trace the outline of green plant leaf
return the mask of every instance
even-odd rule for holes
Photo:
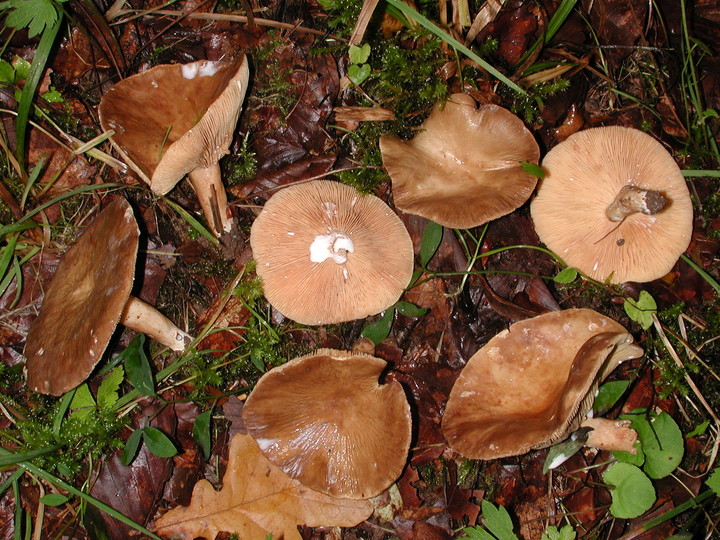
[[[711,473],[705,482],[706,484],[716,495],[720,496],[720,468],[716,467]]]
[[[122,366],[118,366],[109,373],[103,380],[97,392],[97,403],[99,407],[107,409],[113,409],[119,398],[118,391],[124,378],[124,371]]]
[[[556,283],[567,284],[573,282],[577,278],[578,274],[578,270],[572,267],[567,267],[560,271],[553,279]]]
[[[664,411],[658,414],[651,412],[648,419],[643,416],[634,417],[632,427],[637,431],[645,456],[644,470],[650,478],[658,479],[666,476],[673,472],[681,462],[684,452],[684,442],[682,434],[678,426],[669,414]]]
[[[51,0],[9,0],[4,2],[0,2],[0,10],[11,9],[5,21],[6,26],[18,29],[28,28],[28,37],[32,38],[44,31],[45,27],[50,27],[54,25],[58,18],[58,11],[55,3]]]
[[[408,317],[419,317],[424,315],[428,311],[426,308],[422,308],[409,302],[401,301],[395,304],[394,306],[398,313]]]
[[[123,352],[125,371],[130,382],[139,392],[145,395],[151,396],[155,396],[155,385],[151,367],[144,350],[145,336],[142,334],[138,334]]]
[[[361,336],[369,339],[376,345],[382,342],[389,334],[394,317],[395,311],[394,307],[390,307],[382,314],[381,318],[366,325],[361,332]]]
[[[349,48],[349,59],[352,64],[362,64],[367,62],[371,52],[371,48],[368,42],[361,46],[351,45]]]
[[[171,440],[160,430],[151,426],[146,426],[143,430],[143,439],[149,451],[155,456],[163,458],[168,458],[177,454],[177,449]]]
[[[699,436],[704,434],[709,426],[709,421],[705,420],[697,426],[691,431],[685,435],[685,438],[689,438]]]
[[[57,493],[50,493],[52,494],[47,494],[40,498],[40,502],[41,502],[47,506],[59,506],[67,502],[69,498],[67,496]]]
[[[525,161],[521,161],[520,164],[525,172],[540,179],[545,178],[545,172],[542,167],[537,164],[530,162]]]
[[[611,409],[624,393],[630,384],[630,380],[619,380],[609,382],[602,385],[598,388],[598,392],[593,403],[593,411],[595,416],[601,416]]]
[[[8,62],[4,60],[0,60],[0,84],[4,84],[10,86],[14,84],[15,80],[15,70],[12,65]]]
[[[652,315],[657,312],[657,306],[653,297],[646,291],[642,289],[637,300],[629,298],[624,301],[624,310],[631,319],[641,325],[644,330],[647,330],[653,323]]]
[[[480,525],[475,527],[467,527],[462,530],[467,535],[462,538],[468,538],[472,540],[497,540],[496,537],[491,534],[484,529]]]
[[[95,409],[96,403],[88,386],[86,383],[85,383],[76,388],[73,398],[70,403],[70,408],[72,411],[71,416],[81,419],[86,417],[92,413]]]
[[[484,499],[481,504],[483,521],[487,529],[496,537],[500,540],[517,540],[518,537],[514,534],[512,520],[506,509],[502,506],[496,506]]]
[[[143,429],[135,429],[127,440],[121,456],[121,463],[127,467],[134,459],[137,454],[142,439],[143,433]]]
[[[575,540],[576,534],[571,525],[567,525],[563,526],[559,531],[557,527],[550,525],[546,529],[542,535],[541,540]]]
[[[371,67],[367,64],[357,65],[353,64],[348,67],[348,77],[354,84],[359,85],[363,83],[371,74]]]
[[[211,450],[211,434],[210,429],[212,414],[212,409],[211,409],[198,415],[193,425],[193,438],[200,448],[201,448],[206,459],[209,458]]]
[[[603,476],[604,481],[612,486],[610,490],[612,501],[610,508],[612,515],[618,518],[627,519],[638,517],[651,508],[656,499],[655,491],[651,481],[638,467],[627,463],[615,463],[606,470]]]
[[[429,220],[423,231],[420,248],[420,263],[423,268],[425,268],[436,252],[441,242],[443,234],[443,226]]]

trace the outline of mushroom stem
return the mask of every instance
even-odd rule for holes
[[[176,351],[182,351],[193,338],[179,328],[154,307],[131,295],[121,315],[120,323],[126,327],[146,335]]]
[[[612,203],[606,208],[606,215],[609,220],[613,222],[620,222],[630,215],[640,212],[647,215],[653,215],[661,211],[667,205],[667,200],[659,191],[643,189],[632,185],[625,185],[619,192]]]
[[[602,418],[588,418],[582,422],[581,427],[592,427],[585,445],[604,450],[629,452],[634,455],[638,452],[635,446],[637,439],[637,433],[634,429],[630,428],[631,422],[623,420],[613,420]]]
[[[189,178],[198,198],[204,214],[213,234],[217,237],[232,230],[233,226],[232,216],[228,207],[226,191],[221,179],[220,167],[217,163],[208,167],[195,169],[189,173]]]

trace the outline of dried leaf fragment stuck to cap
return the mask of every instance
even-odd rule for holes
[[[413,247],[409,234],[398,217],[383,201],[372,195],[363,195],[351,187],[332,181],[314,181],[282,189],[270,199],[252,225],[250,240],[254,258],[257,262],[257,274],[262,278],[264,293],[270,304],[285,316],[300,323],[314,325],[342,322],[362,318],[379,313],[396,302],[411,279],[413,267]]]
[[[422,131],[411,140],[404,141],[395,136],[380,137],[380,147],[384,165],[392,180],[394,202],[398,208],[406,212],[422,216],[448,227],[468,228],[480,225],[509,213],[528,201],[538,180],[524,170],[520,162],[538,163],[540,152],[534,137],[519,118],[504,108],[489,104],[476,108],[474,100],[465,94],[454,94],[443,106],[437,105],[421,127]]]
[[[163,195],[170,191],[181,178],[188,174],[211,230],[218,236],[232,229],[232,220],[227,203],[227,196],[220,176],[219,159],[228,152],[248,84],[249,72],[247,59],[243,57],[234,62],[220,62],[200,61],[187,64],[160,65],[122,80],[107,91],[99,106],[100,121],[104,130],[115,130],[111,142],[127,162],[155,193]]]
[[[569,265],[578,269],[593,279],[618,283],[627,281],[648,282],[661,277],[670,271],[689,243],[692,231],[693,211],[690,196],[682,173],[673,158],[658,141],[646,133],[630,128],[614,126],[588,129],[574,134],[548,152],[541,164],[547,175],[539,184],[536,197],[531,204],[531,211],[536,230],[541,240]]]
[[[174,350],[183,350],[191,338],[153,307],[130,295],[133,283],[138,245],[139,230],[130,206],[125,199],[116,199],[103,210],[64,256],[45,295],[41,308],[28,333],[25,348],[27,385],[31,390],[52,395],[60,395],[74,388],[84,381],[99,361],[118,323],[147,334]]]
[[[491,459],[522,454],[533,448],[541,448],[563,439],[579,426],[592,406],[595,388],[621,361],[641,357],[643,350],[633,343],[633,337],[618,323],[590,309],[571,309],[548,313],[516,323],[493,338],[469,360],[452,389],[442,421],[443,433],[453,449],[470,459]]]
[[[369,355],[328,349],[321,349],[312,354],[297,358],[269,372],[262,377],[248,399],[243,410],[244,423],[265,456],[287,474],[310,488],[336,497],[365,498],[375,496],[391,485],[400,475],[405,464],[411,437],[411,418],[409,405],[401,385],[395,381],[379,385],[378,378],[387,365],[385,361]]]

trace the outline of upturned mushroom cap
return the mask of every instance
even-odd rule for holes
[[[28,334],[25,347],[27,383],[30,390],[59,396],[84,381],[100,360],[120,318],[132,288],[138,244],[139,230],[131,208],[125,199],[116,199],[103,210],[64,256],[45,295],[40,311]]]
[[[265,295],[270,304],[287,317],[302,324],[315,325],[348,321],[379,313],[396,302],[411,279],[413,267],[413,246],[409,235],[401,221],[383,201],[372,195],[363,195],[349,186],[334,181],[315,181],[285,188],[270,198],[252,225],[250,238],[257,274],[262,278]]]
[[[470,359],[452,389],[442,421],[442,430],[450,446],[466,457],[474,459],[491,459],[522,454],[533,448],[542,448],[562,439],[579,426],[591,406],[597,386],[621,361],[642,356],[642,349],[633,343],[633,337],[616,322],[590,309],[572,309],[548,313],[516,323],[493,338]]]
[[[670,271],[689,243],[692,231],[693,211],[689,193],[682,173],[671,155],[652,137],[636,129],[615,126],[588,129],[574,134],[548,152],[542,163],[546,175],[537,188],[537,196],[531,204],[531,211],[537,234],[544,243],[567,263],[594,279],[616,283],[628,281],[647,282],[661,277]]]
[[[321,348],[313,354],[297,358],[265,374],[250,395],[243,409],[243,419],[248,431],[255,439],[264,455],[287,474],[310,488],[336,497],[353,498],[367,498],[377,495],[388,487],[399,477],[405,464],[411,437],[411,418],[409,405],[401,385],[395,381],[379,385],[378,380],[387,362],[369,355]]]
[[[474,100],[465,94],[455,94],[442,106],[438,104],[423,124],[421,132],[408,142],[394,136],[384,136],[379,139],[384,166],[391,178],[395,206],[406,212],[422,216],[448,227],[468,228],[480,225],[509,213],[527,201],[536,185],[537,178],[525,172],[520,162],[538,163],[540,152],[534,137],[519,118],[506,109],[490,104],[476,108]]]
[[[99,116],[102,128],[116,131],[110,140],[139,176],[158,194],[166,194],[187,174],[197,168],[206,168],[217,163],[228,151],[248,84],[249,70],[246,57],[232,63],[200,61],[182,65],[176,64],[159,65],[118,82],[103,95],[99,108]]]

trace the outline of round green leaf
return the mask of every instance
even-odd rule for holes
[[[610,491],[612,499],[610,511],[613,516],[623,519],[630,519],[641,515],[651,508],[656,499],[655,491],[651,481],[638,467],[625,463],[615,463],[608,468],[603,477],[605,482],[611,485]]]
[[[637,422],[633,421],[633,428],[637,431],[645,456],[644,470],[650,478],[658,479],[666,476],[673,472],[681,462],[684,452],[684,443],[681,431],[670,415],[665,412],[657,414],[651,413],[648,419],[640,417]]]

